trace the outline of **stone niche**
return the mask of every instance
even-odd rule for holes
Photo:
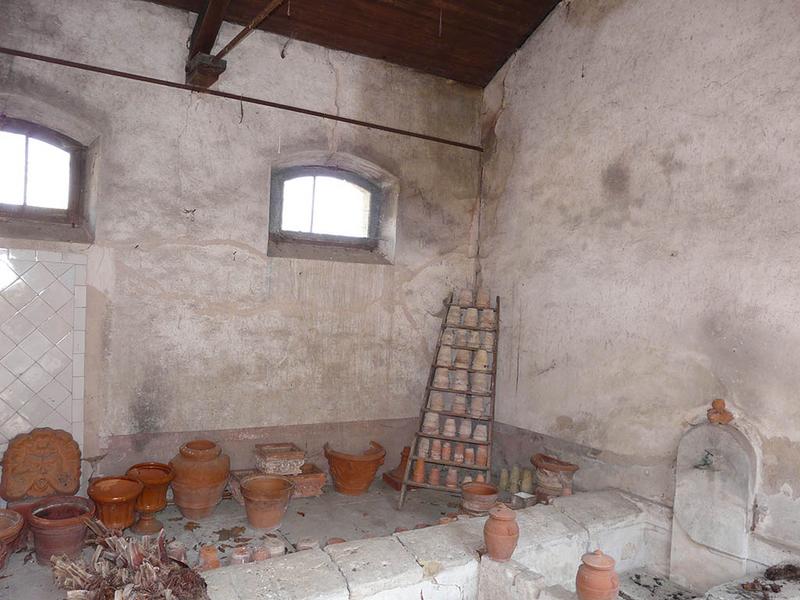
[[[757,455],[749,439],[735,426],[708,423],[694,427],[683,436],[678,447],[670,569],[670,579],[696,592],[704,592],[715,585],[745,576],[748,553],[749,531],[752,520],[757,461]]]

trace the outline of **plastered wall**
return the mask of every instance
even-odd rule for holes
[[[482,122],[485,147],[481,249],[483,279],[503,297],[498,414],[500,421],[538,434],[527,441],[577,457],[583,466],[575,482],[591,489],[613,484],[670,505],[674,494],[673,465],[680,437],[692,423],[702,422],[711,399],[725,397],[742,423],[753,432],[760,455],[755,532],[750,547],[800,546],[800,378],[798,364],[800,281],[800,110],[800,4],[791,1],[573,0],[560,5],[486,89]]]
[[[446,293],[473,279],[474,214],[478,193],[479,155],[474,152],[274,110],[0,56],[0,109],[9,115],[44,122],[93,148],[88,181],[96,229],[95,244],[67,250],[87,254],[86,455],[103,453],[119,439],[130,439],[131,461],[145,457],[148,438],[183,431],[151,458],[169,459],[182,439],[197,431],[405,419],[417,413]],[[477,142],[480,91],[383,63],[256,32],[230,55],[220,89],[469,142]],[[296,152],[346,153],[379,166],[399,180],[395,265],[373,265],[267,257],[269,165]],[[0,45],[182,82],[193,14],[134,0],[6,0],[0,21]],[[59,248],[66,245],[4,239],[0,223],[0,239],[12,248]],[[225,25],[219,38],[224,45],[239,29]]]

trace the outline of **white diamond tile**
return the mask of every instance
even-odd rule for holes
[[[74,314],[73,329],[76,331],[85,331],[86,327],[86,308],[74,308]]]
[[[15,375],[3,366],[0,365],[0,390],[4,389],[8,386],[16,379]]]
[[[84,377],[73,377],[72,393],[73,399],[78,400],[78,399],[82,400],[84,397]]]
[[[71,359],[56,347],[52,347],[42,356],[38,359],[38,363],[51,375],[54,377],[68,366],[71,361]]]
[[[14,315],[18,310],[0,296],[0,323],[4,322]]]
[[[74,306],[77,308],[86,308],[86,286],[74,286]]]
[[[15,272],[19,275],[25,274],[24,273],[36,264],[35,261],[30,260],[10,259],[9,258],[8,263]]]
[[[68,271],[74,269],[74,266],[70,264],[61,262],[48,262],[50,261],[41,263],[54,275],[54,277],[58,278]]]
[[[72,289],[75,284],[75,266],[68,265],[70,268],[59,276],[58,279],[63,285],[69,289]]]
[[[74,354],[73,343],[73,339],[74,333],[69,333],[62,338],[56,346],[63,352],[68,355]]]
[[[34,426],[38,426],[52,411],[52,407],[36,395],[31,400],[22,407],[18,412],[29,422]]]
[[[18,343],[24,339],[34,330],[34,326],[20,313],[17,313],[0,326],[0,330],[11,339],[15,342]]]
[[[10,418],[15,414],[15,410],[10,406],[6,403],[0,400],[0,424],[4,423],[4,422]]]
[[[72,399],[72,408],[71,421],[83,421],[84,417],[84,403],[83,399]]]
[[[22,279],[18,279],[2,292],[3,297],[18,310],[22,308],[36,296],[35,292]]]
[[[51,285],[41,292],[40,297],[55,310],[58,310],[71,300],[72,294],[64,285],[57,281],[54,281]]]
[[[41,263],[36,263],[33,267],[28,270],[22,275],[22,279],[37,293],[43,292],[56,279],[51,272]]]
[[[73,353],[78,354],[85,353],[85,332],[73,332]],[[2,348],[0,344],[0,352]]]
[[[62,255],[60,252],[46,251],[37,251],[36,255],[38,261],[49,261],[62,262]]]
[[[23,350],[17,347],[0,360],[0,364],[2,365],[16,376],[19,376],[35,363]]]
[[[53,347],[52,343],[41,333],[37,330],[34,331],[21,342],[20,341],[19,347],[30,357],[34,360],[39,360],[49,349]]]
[[[74,268],[75,277],[74,275],[74,285],[86,285],[86,266],[80,265],[76,265]]]
[[[20,380],[33,391],[39,393],[41,390],[52,378],[40,365],[35,364],[20,376]]]
[[[49,340],[55,344],[61,341],[71,330],[71,325],[59,316],[55,315],[39,327],[39,329]]]
[[[10,259],[19,259],[29,261],[35,261],[36,257],[36,253],[35,250],[17,249],[8,249],[8,255]]]
[[[62,416],[66,420],[71,422],[73,420],[72,415],[72,401],[71,397],[67,397],[67,399],[60,404],[56,409],[56,412]]]
[[[73,302],[68,302],[59,310],[57,314],[63,319],[72,327],[73,323],[74,313]]]
[[[41,426],[46,427],[50,427],[54,429],[60,429],[71,433],[72,427],[71,423],[65,419],[55,411],[53,411],[42,421]]]
[[[31,424],[19,414],[15,414],[0,426],[0,434],[4,435],[9,440],[13,439],[16,435],[30,431],[32,428]]]
[[[54,408],[66,399],[70,394],[69,390],[55,380],[54,380],[49,383],[39,392],[39,396],[52,407]]]
[[[40,326],[40,325],[54,314],[54,310],[40,298],[36,297],[26,306],[21,310],[22,314],[36,327]]]
[[[18,379],[0,393],[0,398],[17,411],[20,408],[35,395],[23,382]]]
[[[18,277],[16,273],[6,261],[2,260],[0,263],[0,290],[4,289],[14,282]]]
[[[61,371],[55,378],[58,382],[62,384],[66,389],[72,389],[73,385],[73,369],[70,363],[66,368]]]
[[[0,331],[0,359],[13,349],[15,345],[14,341]]]

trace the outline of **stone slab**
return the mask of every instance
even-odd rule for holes
[[[425,576],[433,576],[442,570],[467,564],[480,558],[478,552],[483,547],[483,528],[486,518],[475,518],[458,521],[449,524],[404,532],[395,536],[423,568]]]
[[[480,570],[478,592],[478,600],[522,600],[532,598],[538,598],[540,591],[545,585],[543,576],[516,561],[497,562],[485,555],[480,562]]]
[[[552,506],[579,523],[588,530],[590,534],[597,531],[637,523],[642,515],[642,510],[621,493],[615,490],[608,490],[589,494],[578,494],[553,499]]]
[[[423,569],[410,552],[394,537],[386,537],[349,542],[330,546],[325,549],[346,580],[352,599],[370,598],[387,589],[401,588],[420,583],[423,578]]]
[[[686,589],[667,579],[643,570],[634,570],[620,574],[620,598],[624,600],[694,600],[698,597]]]
[[[350,598],[346,581],[337,567],[326,553],[318,549],[314,549],[295,553],[257,563],[224,567],[202,574],[207,583],[209,596],[212,600],[346,600]]]

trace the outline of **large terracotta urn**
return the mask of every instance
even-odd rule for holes
[[[378,442],[370,441],[370,447],[361,454],[350,454],[334,450],[326,443],[324,447],[324,452],[328,462],[336,491],[346,495],[360,495],[366,492],[374,479],[379,466],[383,464],[386,451]]]
[[[135,504],[143,489],[143,484],[138,480],[124,476],[109,476],[94,480],[88,487],[88,495],[95,503],[99,519],[110,529],[122,531],[133,524],[135,520]]]
[[[598,549],[591,553],[583,554],[582,563],[578,570],[576,578],[576,589],[579,600],[615,600],[618,596],[620,584],[618,576],[614,569],[615,560]]]
[[[516,547],[519,537],[519,527],[516,521],[516,516],[515,512],[503,504],[499,503],[489,511],[489,517],[484,526],[484,540],[489,557],[498,562],[503,562],[510,559]]]
[[[169,462],[176,473],[172,483],[175,503],[185,518],[196,520],[210,516],[221,498],[230,474],[230,458],[222,452],[221,447],[209,440],[193,440],[182,445],[177,456]]]
[[[141,535],[156,534],[163,528],[163,524],[155,518],[155,514],[166,508],[166,492],[175,475],[175,470],[169,465],[153,462],[135,464],[127,471],[127,475],[142,482],[143,490],[136,502],[136,510],[139,514],[139,520],[132,528],[133,532]]]

